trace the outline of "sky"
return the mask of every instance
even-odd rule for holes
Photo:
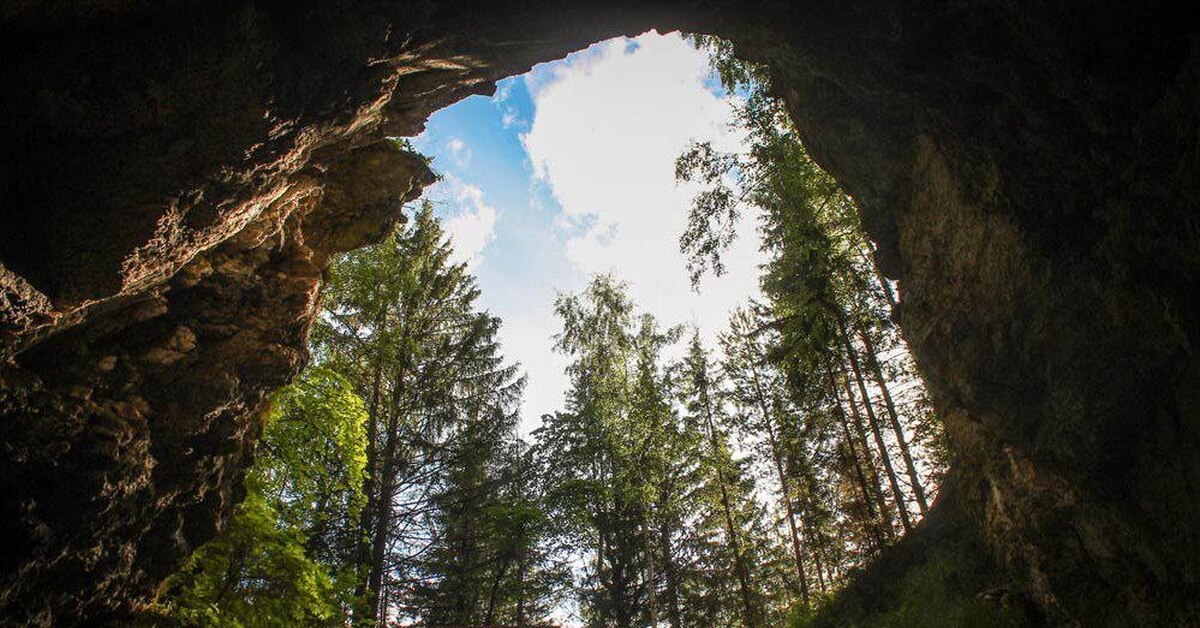
[[[705,277],[698,292],[692,290],[678,243],[696,187],[674,182],[674,159],[693,141],[710,141],[719,150],[738,150],[744,139],[729,123],[737,95],[724,92],[708,67],[706,56],[676,34],[650,34],[610,40],[500,82],[494,97],[473,96],[433,115],[413,145],[429,157],[443,178],[426,192],[454,243],[456,254],[478,276],[482,307],[502,319],[500,338],[507,359],[520,362],[528,377],[520,431],[524,437],[540,425],[540,416],[562,408],[569,383],[564,371],[568,358],[553,351],[553,336],[560,327],[552,312],[555,295],[579,291],[597,273],[610,272],[627,283],[634,302],[665,324],[694,324],[711,347],[732,310],[757,294],[758,264],[763,261],[753,220],[741,220],[739,236],[726,258],[726,275]]]

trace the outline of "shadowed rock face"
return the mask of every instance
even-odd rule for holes
[[[432,176],[423,162],[384,139],[415,134],[431,112],[529,67],[614,35],[681,28],[728,36],[744,57],[767,63],[812,152],[860,202],[882,266],[902,286],[902,324],[958,449],[953,498],[1004,570],[1055,622],[1102,626],[1187,624],[1200,617],[1200,319],[1200,43],[1196,8],[1166,3],[1152,9],[1088,7],[1083,3],[921,2],[707,2],[493,3],[487,10],[449,2],[34,1],[0,9],[3,161],[0,268],[0,614],[18,623],[66,625],[124,615],[194,548],[212,536],[237,500],[266,397],[303,367],[305,329],[317,310],[322,272],[334,253],[378,241]]]

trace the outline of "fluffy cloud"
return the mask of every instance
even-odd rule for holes
[[[518,428],[520,436],[527,438],[534,429],[541,426],[541,415],[564,409],[564,393],[570,385],[570,380],[566,372],[569,362],[568,358],[553,350],[553,335],[560,327],[561,323],[554,315],[551,305],[552,295],[547,295],[537,302],[529,304],[523,311],[515,312],[497,308],[495,312],[504,320],[499,333],[504,354],[508,360],[519,362],[522,370],[529,378],[522,402],[522,418]]]
[[[610,271],[628,281],[635,301],[668,323],[696,323],[709,340],[725,326],[729,311],[757,293],[757,264],[761,261],[753,219],[742,220],[740,237],[726,258],[727,274],[720,278],[705,277],[699,295],[690,289],[684,257],[678,252],[678,238],[685,226],[688,208],[697,188],[674,183],[674,160],[692,140],[709,141],[721,150],[738,150],[744,138],[729,125],[731,97],[715,94],[706,84],[710,75],[705,55],[677,36],[649,33],[634,39],[604,41],[562,63],[538,67],[526,80],[536,107],[530,129],[522,138],[537,177],[551,188],[563,211],[558,221],[565,233],[568,261],[585,274]]]

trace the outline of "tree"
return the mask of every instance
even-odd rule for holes
[[[348,380],[326,367],[316,366],[308,368],[275,402],[275,408],[266,431],[256,450],[256,461],[250,478],[278,512],[280,521],[302,532],[309,554],[335,571],[343,579],[349,576],[341,572],[352,567],[356,540],[353,531],[363,508],[362,480],[365,466],[365,407]]]
[[[736,591],[737,604],[717,603],[722,609],[737,608],[737,613],[722,617],[723,625],[759,626],[765,623],[769,614],[767,602],[769,588],[766,566],[772,562],[768,556],[777,546],[764,527],[764,508],[755,498],[755,479],[748,473],[746,461],[735,459],[729,438],[731,418],[726,412],[719,375],[715,371],[708,352],[701,343],[698,332],[694,332],[681,368],[681,400],[685,409],[684,420],[686,427],[702,435],[701,464],[704,471],[700,509],[704,514],[696,536],[708,539],[704,552],[709,563],[730,565],[731,569],[708,569],[715,576],[707,585],[718,598],[721,591]]]
[[[431,586],[466,586],[452,579],[431,583],[425,554],[445,537],[440,527],[453,519],[438,518],[437,496],[447,505],[446,482],[466,481],[470,475],[482,472],[460,466],[472,443],[491,436],[478,432],[485,424],[509,437],[524,382],[515,365],[504,364],[496,337],[501,321],[475,307],[479,291],[464,264],[451,262],[452,248],[427,202],[410,221],[378,246],[347,254],[336,262],[331,273],[325,313],[314,335],[317,356],[347,376],[368,403],[365,475],[363,485],[366,503],[357,533],[358,592],[363,604],[354,618],[360,625],[373,625],[393,614],[408,616],[417,611],[415,598]]]
[[[725,359],[722,366],[730,384],[729,397],[741,411],[748,432],[765,434],[766,453],[778,484],[778,499],[782,505],[792,551],[793,567],[803,604],[810,605],[810,588],[807,561],[807,541],[798,512],[797,499],[800,493],[788,468],[806,464],[807,460],[796,460],[797,443],[787,444],[783,424],[790,420],[799,422],[800,418],[787,404],[786,385],[779,373],[767,364],[767,349],[759,336],[764,332],[761,322],[748,309],[740,309],[731,316],[729,331],[719,338]]]
[[[563,584],[563,570],[555,565],[546,542],[548,521],[537,498],[536,481],[527,448],[512,436],[513,417],[494,416],[471,427],[473,433],[459,440],[439,495],[434,500],[434,540],[421,567],[425,584],[414,589],[414,614],[428,625],[528,625],[544,619]]]
[[[631,416],[632,362],[635,341],[632,326],[633,307],[622,285],[610,277],[600,276],[591,281],[584,295],[567,295],[559,298],[554,306],[564,327],[556,337],[556,348],[574,359],[567,371],[571,379],[566,411],[548,417],[538,434],[549,486],[547,498],[562,530],[577,540],[572,550],[591,554],[589,573],[584,576],[582,607],[589,624],[599,626],[632,626],[642,611],[647,597],[644,565],[646,513],[642,471],[635,463],[636,444],[627,437],[635,431]]]
[[[172,621],[186,625],[266,627],[290,625],[334,625],[341,613],[334,585],[325,567],[306,555],[302,535],[295,528],[281,528],[277,515],[262,496],[251,493],[219,536],[196,552],[180,570],[165,584],[168,599],[161,602]]]
[[[337,625],[352,604],[353,574],[349,564],[354,540],[346,534],[361,507],[360,485],[364,459],[363,450],[364,406],[344,378],[323,368],[307,370],[298,381],[278,394],[267,417],[256,461],[244,480],[248,495],[219,535],[192,555],[184,567],[165,582],[157,609],[176,623],[204,626],[238,626]]]

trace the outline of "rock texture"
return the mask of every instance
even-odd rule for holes
[[[1200,45],[1197,8],[1182,2],[1145,7],[996,1],[741,2],[495,2],[484,8],[453,2],[34,0],[0,8],[3,198],[0,226],[0,612],[11,624],[64,625],[121,617],[193,548],[212,536],[237,496],[265,398],[304,364],[304,332],[318,304],[321,271],[334,253],[377,240],[431,176],[424,164],[385,138],[415,134],[429,113],[527,68],[613,35],[681,28],[728,36],[744,57],[767,62],[813,153],[859,200],[885,270],[901,282],[903,324],[958,448],[955,501],[1010,577],[1053,623],[1089,626],[1169,626],[1200,622],[1200,313]]]

